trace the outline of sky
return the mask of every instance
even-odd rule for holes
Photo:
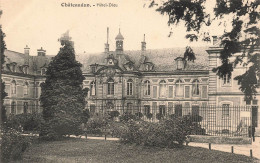
[[[106,35],[107,27],[109,27],[109,38],[110,50],[115,50],[115,38],[120,28],[121,32],[124,37],[124,50],[140,50],[144,34],[146,35],[147,49],[157,49],[179,47],[186,47],[187,45],[196,46],[200,46],[204,43],[190,43],[185,38],[186,33],[183,24],[169,27],[167,23],[168,17],[155,11],[155,8],[148,8],[149,0],[62,0],[1,0],[0,3],[3,14],[0,19],[5,35],[6,33],[5,41],[7,45],[7,49],[20,52],[23,52],[24,47],[27,45],[31,48],[30,55],[36,55],[38,49],[42,47],[47,51],[47,55],[55,55],[59,52],[60,44],[58,41],[59,37],[69,29],[70,35],[75,43],[75,49],[76,53],[95,53],[104,51],[104,44],[106,41]],[[79,4],[83,3],[92,5],[97,5],[91,7],[62,7],[61,3],[70,3]],[[98,3],[113,3],[118,5],[118,7],[97,7]],[[171,37],[168,37],[171,28],[173,33]]]

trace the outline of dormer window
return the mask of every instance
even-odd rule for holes
[[[11,66],[11,70],[12,72],[16,72],[16,63],[12,63]]]
[[[145,69],[147,71],[151,70],[150,69],[150,68],[149,64],[146,64]]]
[[[46,75],[46,68],[42,68],[41,71],[41,75]]]
[[[28,74],[28,66],[24,66],[23,70],[24,74]]]
[[[184,68],[184,61],[182,57],[179,57],[175,59],[177,67],[177,70],[183,70]]]
[[[95,73],[96,71],[96,67],[92,66],[91,69],[92,73]]]
[[[178,70],[182,70],[184,66],[183,65],[183,61],[181,60],[177,60],[177,68]]]

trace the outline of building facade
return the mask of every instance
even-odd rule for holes
[[[239,89],[239,84],[232,78],[246,71],[245,66],[237,66],[232,75],[231,79],[226,78],[220,79],[211,69],[221,64],[219,57],[221,49],[217,44],[210,47],[198,47],[193,49],[196,55],[196,61],[187,61],[183,59],[185,48],[179,48],[155,50],[147,50],[146,47],[145,35],[141,44],[141,50],[137,51],[124,51],[124,38],[119,29],[119,34],[115,37],[115,43],[116,47],[114,51],[110,51],[108,41],[106,42],[104,52],[99,54],[91,55],[79,55],[78,59],[83,65],[82,70],[86,79],[83,82],[83,88],[90,88],[86,99],[87,103],[86,108],[90,109],[90,114],[103,113],[116,110],[121,113],[128,112],[135,114],[140,112],[145,115],[151,114],[156,119],[157,113],[165,117],[174,114],[179,116],[189,114],[198,114],[203,116],[205,121],[210,119],[210,124],[205,122],[205,127],[210,125],[215,126],[223,126],[223,122],[227,123],[232,126],[232,130],[237,130],[237,126],[243,121],[243,117],[251,117],[256,127],[259,127],[259,115],[258,111],[259,99],[259,93],[254,96],[254,100],[245,103],[243,94]],[[45,79],[45,74],[48,64],[51,60],[52,56],[46,55],[46,51],[39,48],[37,56],[30,56],[30,49],[26,46],[23,53],[14,52],[9,50],[5,51],[6,61],[4,65],[4,73],[2,77],[5,84],[8,95],[5,100],[8,114],[16,114],[34,112],[41,112],[39,97],[41,92],[40,85]],[[239,114],[233,114],[232,109],[236,106],[244,106],[252,108],[248,114],[248,110],[241,110]],[[215,106],[212,113],[209,106]],[[240,118],[235,120],[231,120],[235,116]],[[200,112],[201,108],[208,111]]]

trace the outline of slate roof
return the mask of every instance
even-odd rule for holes
[[[9,64],[16,63],[16,72],[19,73],[23,73],[23,71],[19,68],[21,67],[28,64],[29,66],[28,73],[31,74],[40,74],[40,71],[42,67],[46,67],[50,62],[53,56],[52,55],[40,56],[28,56],[23,53],[13,51],[6,49],[4,53],[5,57],[4,70],[6,71],[10,71],[7,66]]]
[[[115,39],[118,40],[123,40],[124,38],[121,33],[120,30],[119,32]]]
[[[166,72],[174,71],[177,69],[175,59],[178,57],[183,57],[183,55],[185,51],[185,47],[181,48],[158,49],[147,50],[143,54],[141,50],[126,51],[122,52],[124,53],[121,61],[125,64],[130,61],[134,62],[135,67],[140,67],[141,63],[146,62],[150,62],[154,64],[154,71],[168,71]],[[188,60],[185,70],[208,70],[208,55],[206,51],[209,48],[206,46],[202,47],[192,47],[196,57],[196,60],[193,62]],[[90,66],[88,65],[94,64],[96,63],[100,65],[104,65],[106,64],[106,60],[107,54],[103,53],[95,53],[89,54],[85,53],[83,54],[78,54],[78,61],[82,63],[83,65],[82,69],[84,73],[86,73],[90,72]],[[115,52],[110,52],[109,54],[114,53],[115,55]]]

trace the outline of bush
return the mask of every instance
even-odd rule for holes
[[[189,127],[189,129],[188,134],[191,135],[205,135],[206,133],[205,129],[201,128],[201,125],[198,123],[202,121],[202,117],[198,115],[187,115],[183,116],[183,117],[187,123]],[[176,116],[172,117],[175,118],[176,118]]]
[[[29,113],[27,114],[23,114],[13,115],[9,117],[6,123],[6,127],[13,128],[17,130],[20,130],[21,128],[25,131],[39,131],[40,127],[40,126],[43,121],[42,115],[40,114],[32,113],[34,114]]]
[[[174,119],[172,119],[164,120],[158,123],[151,123],[143,121],[138,121],[130,120],[126,122],[122,123],[122,125],[117,127],[118,128],[114,128],[114,133],[120,138],[121,142],[126,143],[134,143],[140,145],[150,146],[165,147],[178,147],[182,146],[183,143],[189,133],[190,129],[190,123],[186,120],[189,120],[182,117],[178,117]]]
[[[111,119],[115,119],[114,118],[119,116],[121,114],[117,111],[112,111],[107,114],[109,114]]]
[[[160,120],[164,118],[164,115],[160,113],[157,113],[156,116],[157,119]]]
[[[140,112],[136,112],[138,113],[135,113],[136,118],[141,119],[143,116],[144,115]]]
[[[128,112],[124,112],[126,113],[122,113],[124,114],[119,117],[119,118],[121,122],[128,122],[130,120],[136,120],[136,116]]]
[[[64,136],[69,135],[79,135],[83,133],[82,129],[80,128],[79,121],[72,121],[69,119],[62,118],[62,121],[59,117],[56,118],[49,121],[44,121],[41,125],[39,137],[42,140],[52,141],[53,140],[59,140],[63,138]]]
[[[147,115],[146,113],[146,117],[149,119],[150,119],[154,116],[153,115],[152,113],[148,113]]]
[[[102,135],[102,131],[108,126],[109,116],[105,115],[106,116],[96,115],[92,117],[92,119],[91,117],[87,123],[87,133],[91,134],[95,134]]]
[[[1,162],[9,162],[19,160],[22,158],[22,155],[26,149],[27,149],[30,143],[30,139],[27,137],[22,136],[21,133],[14,129],[11,129],[10,128],[2,130],[1,141],[0,140],[1,148]]]

